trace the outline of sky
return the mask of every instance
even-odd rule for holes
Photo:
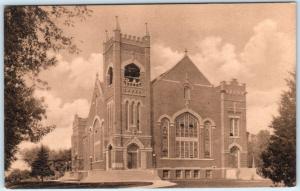
[[[35,93],[35,97],[43,97],[48,107],[46,124],[53,124],[57,126],[55,130],[44,137],[41,142],[53,149],[71,148],[72,123],[75,113],[82,117],[87,117],[90,105],[96,74],[102,79],[102,44],[105,39],[105,29],[111,37],[115,24],[115,16],[118,16],[122,33],[139,36],[145,35],[145,22],[147,22],[151,38],[151,75],[152,79],[174,66],[184,55],[184,50],[188,49],[188,54],[194,63],[213,85],[218,86],[221,81],[236,78],[242,83],[246,83],[247,91],[247,130],[251,133],[256,133],[264,129],[268,129],[273,116],[276,116],[281,92],[286,89],[285,78],[289,77],[288,71],[295,71],[296,55],[295,34],[296,28],[295,19],[296,7],[294,3],[271,3],[245,4],[202,4],[194,5],[190,4],[174,5],[142,5],[88,6],[92,11],[91,16],[84,21],[75,20],[74,27],[61,26],[66,34],[74,37],[74,42],[81,51],[77,54],[69,54],[65,52],[57,53],[58,65],[42,72],[39,76],[48,82],[51,89],[47,91],[38,89]],[[36,145],[32,143],[24,142],[20,145],[20,149],[29,148]],[[13,168],[24,168],[25,164],[19,160],[13,164]]]

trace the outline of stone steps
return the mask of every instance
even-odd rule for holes
[[[226,169],[226,179],[232,179],[249,180],[263,180],[263,178],[256,173],[256,168],[240,168],[238,169]]]
[[[93,171],[89,171],[87,177],[83,178],[80,182],[151,182],[156,180],[160,180],[156,170],[107,170],[109,171],[101,170],[91,170]]]

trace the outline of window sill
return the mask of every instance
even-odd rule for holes
[[[241,138],[238,136],[229,136],[229,138]]]

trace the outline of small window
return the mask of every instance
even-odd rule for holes
[[[191,177],[191,170],[185,170],[185,177],[186,179],[190,179]]]
[[[212,177],[212,170],[206,170],[206,175],[205,173],[206,176],[204,177],[211,179]]]
[[[182,172],[181,170],[176,170],[175,173],[176,179],[178,179],[182,178],[182,174],[181,176]]]
[[[198,170],[194,170],[193,176],[196,180],[197,179],[200,177],[200,171]]]
[[[168,179],[169,177],[169,170],[163,170],[163,179]]]

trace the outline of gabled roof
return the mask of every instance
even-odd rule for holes
[[[164,79],[176,81],[182,81],[186,80],[187,77],[191,83],[205,85],[211,85],[211,84],[208,80],[202,73],[189,57],[190,56],[185,55],[177,64],[170,69],[159,76],[153,80],[152,79],[152,83],[154,83],[162,79]]]

